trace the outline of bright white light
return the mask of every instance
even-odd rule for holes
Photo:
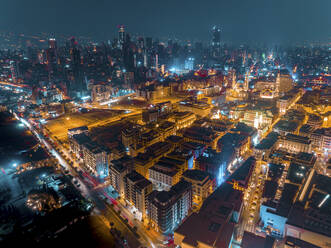
[[[17,164],[18,163],[13,163],[12,166],[16,168]]]
[[[100,105],[105,105],[113,103],[118,101],[120,99],[111,99],[111,100],[104,102],[100,103]]]
[[[253,142],[253,143],[255,147],[258,143],[258,135],[256,135],[255,137],[254,135]]]
[[[326,201],[330,196],[330,194],[328,194],[328,196],[327,194],[318,206],[320,208]]]
[[[90,96],[85,96],[81,97],[82,100],[86,100],[90,98]]]

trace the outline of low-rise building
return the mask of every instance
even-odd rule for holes
[[[182,129],[188,127],[196,120],[196,116],[194,113],[187,111],[185,112],[176,112],[171,115],[168,120],[175,123],[176,127],[177,130]]]
[[[80,134],[83,133],[87,135],[89,134],[89,131],[87,126],[80,126],[82,127],[71,128],[73,129],[68,129],[67,134],[68,134],[68,138],[69,138],[76,134]]]
[[[113,89],[109,84],[102,82],[98,83],[94,83],[91,87],[91,99],[93,103],[98,103],[106,101],[108,101],[113,93],[114,90]]]
[[[82,158],[83,158],[83,145],[87,143],[91,143],[92,142],[90,137],[85,134],[86,133],[83,133],[79,134],[75,134],[71,136],[70,135],[69,142],[70,149],[77,157]]]
[[[277,142],[279,135],[278,133],[274,132],[270,132],[263,140],[254,147],[254,154],[256,157],[258,159],[266,161],[268,160],[270,153],[277,143]]]
[[[162,140],[165,140],[168,136],[175,135],[176,133],[176,124],[172,122],[166,121],[165,121],[158,125],[158,130],[162,138]]]
[[[183,130],[180,132],[183,137],[185,141],[190,141],[200,143],[212,148],[212,149],[216,149],[217,143],[217,142],[220,137],[217,133],[210,128],[203,127],[197,126],[193,126]]]
[[[173,164],[163,162],[159,162],[152,166],[149,170],[149,177],[148,175],[149,180],[153,183],[154,187],[159,190],[164,190],[168,191],[172,186],[179,182],[180,177],[180,173],[177,167]]]
[[[191,112],[195,114],[203,117],[208,115],[210,113],[211,107],[210,105],[204,102],[200,101],[181,101],[178,107],[180,112],[181,111],[185,112],[187,111]]]
[[[247,153],[250,147],[250,142],[251,140],[249,136],[242,135],[237,133],[228,133],[226,134],[218,140],[217,149],[219,151],[220,151],[226,147],[231,146],[235,149],[236,155],[237,157],[241,157],[246,153]]]
[[[279,148],[286,151],[290,153],[298,153],[300,152],[311,153],[311,142],[309,138],[297,135],[291,134],[290,133],[285,136],[280,137],[280,138],[278,141],[278,148]]]
[[[310,137],[310,140],[311,138],[313,148],[321,152],[325,152],[327,153],[331,151],[331,128],[321,128],[314,131],[313,131]]]
[[[310,114],[308,118],[307,125],[309,125],[315,129],[319,128],[321,127],[323,123],[323,119],[319,116],[318,115]]]
[[[146,152],[144,153],[140,153],[134,158],[134,162],[135,170],[146,178],[148,178],[148,171],[155,163],[158,159],[172,151],[173,147],[174,146],[170,143],[166,142],[158,142],[146,148]]]
[[[191,214],[174,232],[174,244],[183,248],[201,248],[199,247],[210,248],[214,247],[223,248],[227,248],[231,246],[234,235],[235,226],[241,216],[243,208],[242,191],[235,190],[230,184],[224,182],[221,186],[216,189],[204,202],[199,212]],[[249,158],[241,167],[232,174],[229,180],[233,180],[240,181],[243,186],[246,187],[249,179],[251,176],[255,166],[255,161],[253,158]]]
[[[215,186],[214,181],[213,181],[208,173],[200,170],[187,170],[183,173],[182,177],[185,181],[189,182],[192,184],[193,206],[199,208],[204,201],[214,190]]]
[[[289,133],[295,134],[296,133],[299,126],[299,124],[295,121],[280,120],[274,125],[273,130],[274,131],[278,133],[283,136]]]

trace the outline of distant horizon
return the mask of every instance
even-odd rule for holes
[[[65,32],[39,31],[37,32],[11,31],[3,29],[0,29],[0,33],[13,34],[19,36],[23,34],[25,36],[42,36],[43,39],[50,38],[55,38],[59,40],[64,39],[70,39],[70,37],[75,37],[79,40],[83,39],[87,42],[101,42],[112,41],[117,38],[117,32],[115,28],[113,34],[103,35],[106,37],[98,37],[92,34],[84,34]],[[310,39],[310,40],[281,42],[255,41],[241,41],[221,40],[221,45],[225,45],[236,46],[245,45],[253,47],[262,45],[270,47],[277,46],[296,46],[317,44],[318,45],[327,45],[331,44],[331,37],[319,40]],[[167,35],[155,36],[151,35],[132,32],[128,29],[125,30],[133,37],[141,37],[145,38],[150,37],[154,40],[165,43],[169,40],[176,41],[183,43],[192,42],[193,46],[196,42],[200,42],[204,45],[209,45],[211,42],[211,33],[210,35],[210,39],[201,39],[195,38],[195,39],[175,37],[176,36],[165,36]]]
[[[111,38],[116,35],[117,26],[121,24],[125,25],[129,33],[138,33],[145,36],[158,37],[177,37],[181,40],[192,40],[209,41],[211,28],[214,24],[222,27],[221,41],[235,43],[249,43],[262,42],[280,44],[287,44],[295,42],[314,41],[325,41],[331,39],[331,17],[330,13],[331,1],[325,0],[280,0],[276,1],[268,0],[234,1],[218,0],[201,1],[195,0],[184,0],[180,1],[170,0],[164,3],[150,0],[137,1],[133,0],[116,1],[96,0],[59,0],[55,1],[39,0],[2,0],[0,20],[0,30],[7,30],[13,32],[24,32],[35,33],[42,32],[87,35],[99,40]]]

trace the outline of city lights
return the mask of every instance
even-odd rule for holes
[[[277,8],[249,2],[244,9],[231,2],[199,4],[193,0],[189,6],[178,0],[175,15],[171,4],[142,4],[137,0],[122,6],[116,3],[93,4],[93,11],[82,3],[62,5],[57,1],[50,7],[46,0],[42,7],[31,0],[17,8],[28,8],[31,16],[47,13],[47,24],[52,30],[44,30],[38,22],[22,22],[22,11],[15,15],[6,10],[9,0],[2,1],[4,23],[12,23],[11,30],[0,30],[0,157],[2,164],[0,179],[0,216],[1,244],[12,247],[34,247],[39,245],[80,246],[91,244],[112,247],[235,247],[248,248],[268,246],[323,247],[331,242],[330,228],[331,162],[331,130],[330,117],[331,75],[330,38],[325,36],[328,22],[318,23],[321,18],[302,18],[312,9],[321,16],[326,13],[328,3],[321,9],[318,3],[287,4],[287,10],[296,14],[296,27],[288,28],[292,20]],[[267,12],[269,19],[283,22],[260,22],[258,26],[254,17]],[[219,9],[224,9],[222,22],[209,24]],[[18,29],[14,21],[24,23],[27,32]],[[99,27],[90,32],[84,27]],[[8,22],[6,14],[16,17]],[[65,20],[57,13],[66,13]],[[113,23],[120,20],[129,25]],[[99,17],[111,17],[105,22]]]

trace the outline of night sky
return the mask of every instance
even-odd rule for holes
[[[276,43],[309,40],[325,40],[331,37],[331,0],[162,0],[68,0],[0,0],[0,29],[21,32],[37,33],[41,31],[77,35],[89,35],[99,39],[111,38],[116,35],[116,27],[120,24],[124,24],[129,32],[156,37],[177,37],[181,39],[202,40],[207,41],[211,38],[209,32],[214,23],[223,27],[223,41],[242,42],[268,41]]]

